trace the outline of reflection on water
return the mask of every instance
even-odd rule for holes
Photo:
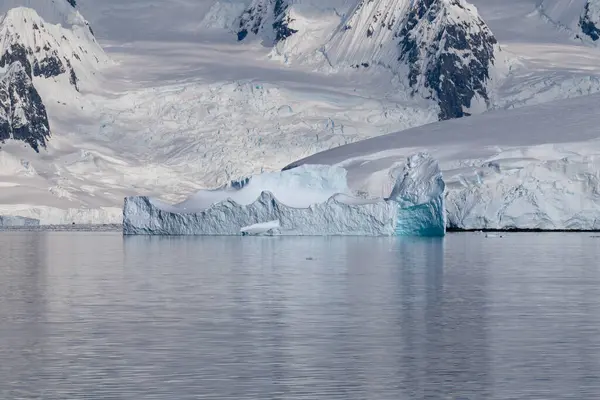
[[[342,238],[263,238],[123,237],[113,233],[34,232],[7,232],[0,234],[0,398],[189,399],[198,398],[251,399],[600,399],[600,351],[598,242],[586,235],[511,235],[495,240],[479,235],[451,235],[445,239]]]

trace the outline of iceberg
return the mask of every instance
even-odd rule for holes
[[[437,162],[426,153],[420,153],[414,156],[409,157],[403,173],[395,184],[390,197],[398,203],[398,216],[396,222],[396,235],[429,236],[438,236],[446,230],[447,220],[445,209],[445,184]]]
[[[40,221],[37,219],[29,218],[18,216],[0,216],[0,228],[11,227],[35,227],[40,225]]]
[[[306,165],[280,172],[269,172],[234,182],[216,190],[201,190],[181,203],[172,205],[144,196],[126,197],[123,210],[123,234],[128,235],[308,235],[319,236],[342,235],[369,236],[443,236],[446,231],[446,222],[444,197],[445,185],[438,163],[428,153],[418,153],[408,158],[388,198],[362,198],[354,195],[348,187],[346,169],[336,166]]]

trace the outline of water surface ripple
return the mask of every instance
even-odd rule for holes
[[[0,232],[0,399],[352,399],[469,399],[600,399],[600,241],[587,234],[515,234],[493,239],[474,234],[451,234],[445,239],[340,238],[172,238],[122,237],[119,233],[45,232]]]

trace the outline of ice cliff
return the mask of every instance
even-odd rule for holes
[[[398,159],[419,149],[425,149],[439,162],[444,176],[447,223],[448,228],[470,230],[494,229],[501,230],[600,230],[600,142],[598,130],[600,119],[597,106],[600,96],[597,94],[511,110],[498,110],[464,119],[440,122],[372,138],[331,149],[292,163],[286,169],[313,164],[339,166],[346,169],[350,189],[373,195],[381,193],[378,189],[384,186],[370,184],[378,180],[386,184],[394,178],[386,173]]]
[[[0,216],[0,228],[11,227],[32,227],[40,225],[40,221],[37,219],[28,218],[17,216]]]
[[[582,157],[572,155],[561,159],[538,161],[524,159],[504,160],[482,163],[471,172],[463,171],[448,178],[449,189],[446,196],[446,207],[449,227],[461,229],[495,229],[504,230],[521,229],[544,230],[600,230],[600,163],[596,157]]]
[[[444,182],[436,161],[426,154],[420,153],[409,158],[389,197],[385,199],[366,199],[354,197],[347,186],[345,169],[340,167],[318,166],[304,166],[281,172],[266,173],[234,183],[218,190],[199,192],[184,202],[176,205],[169,205],[143,196],[126,198],[123,213],[123,230],[126,235],[142,234],[153,235],[235,235],[264,233],[274,235],[353,235],[376,236],[410,235],[439,236],[445,235],[444,194]]]
[[[445,184],[437,162],[425,153],[420,153],[409,157],[401,175],[396,182],[389,198],[399,203],[398,212],[398,217],[396,221],[396,233],[400,235],[407,233],[420,236],[438,236],[440,232],[444,232],[446,227],[446,216],[444,202]]]

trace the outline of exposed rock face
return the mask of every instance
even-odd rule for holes
[[[58,32],[51,32],[51,28],[56,27],[50,24],[46,25],[33,9],[17,8],[9,11],[0,22],[0,67],[5,67],[17,61],[25,67],[30,76],[49,78],[67,74],[70,83],[78,90],[77,84],[78,78],[71,64],[70,57],[82,57],[76,53],[68,54],[65,48],[67,39],[65,35],[56,38]]]
[[[70,28],[45,22],[35,10],[23,7],[10,8],[4,15],[0,15],[0,75],[1,79],[0,134],[0,141],[11,139],[25,141],[36,151],[46,146],[46,142],[50,135],[49,123],[45,107],[35,86],[40,79],[50,79],[55,82],[57,92],[79,91],[80,82],[93,76],[100,65],[107,63],[108,59],[94,37],[90,27],[78,11],[74,9],[76,2],[72,0],[53,0],[52,3],[44,3],[43,11],[49,15],[58,14]]]
[[[293,21],[289,14],[290,5],[288,0],[254,0],[251,5],[247,8],[239,19],[238,40],[244,40],[250,33],[256,35],[262,35],[266,41],[270,41],[275,44],[293,35],[297,30],[290,28],[289,24]]]
[[[409,84],[415,91],[424,88],[431,92],[437,99],[440,109],[440,119],[449,119],[470,115],[467,110],[471,108],[471,100],[477,96],[488,101],[487,84],[494,64],[497,41],[485,23],[478,15],[474,7],[461,0],[420,0],[409,12],[399,35],[400,60],[406,62],[409,67]]]
[[[594,41],[600,40],[600,1],[594,0],[588,0],[585,6],[584,11],[579,21],[579,25],[583,33],[588,36]]]
[[[361,0],[346,14],[338,27],[331,35],[327,35],[322,45],[318,46],[318,52],[324,54],[328,63],[333,66],[347,66],[362,69],[378,65],[389,69],[404,78],[413,95],[419,95],[437,102],[440,108],[439,119],[459,118],[486,109],[489,101],[489,90],[492,74],[500,47],[491,31],[479,15],[476,8],[464,0]],[[243,40],[249,35],[258,35],[269,45],[276,45],[298,32],[294,27],[303,26],[291,17],[295,16],[300,20],[299,5],[286,0],[254,0],[239,19],[238,39]]]
[[[39,95],[32,82],[27,70],[19,61],[14,61],[0,80],[0,142],[10,139],[20,140],[28,144],[38,153],[40,147],[45,147],[47,140],[50,136],[50,129],[46,109]]]

